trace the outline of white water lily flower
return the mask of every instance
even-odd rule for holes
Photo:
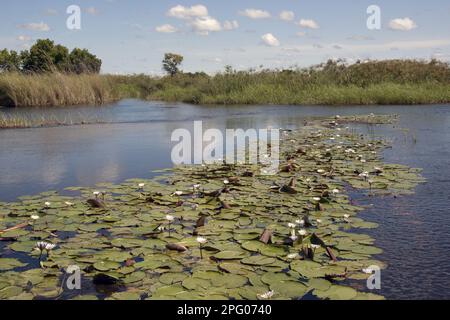
[[[95,191],[94,190],[93,195],[97,196],[100,195],[100,191]]]
[[[319,197],[313,197],[313,200],[315,201],[319,201],[322,199]]]
[[[372,274],[372,269],[368,268],[364,268],[366,269],[362,269],[363,272],[367,274]]]
[[[361,163],[365,163],[368,162],[364,159],[361,159],[360,161]]]
[[[304,226],[305,222],[304,220],[297,220],[295,221],[298,225],[303,226]]]
[[[196,184],[192,186],[194,187],[192,188],[196,189],[200,188],[201,185],[200,184]]]
[[[47,243],[45,247],[46,250],[49,251],[53,250],[56,246],[55,244]]]
[[[311,248],[315,250],[321,247],[320,245],[311,244]]]
[[[50,202],[46,202],[43,204],[47,207],[50,207],[51,205],[51,203]]]
[[[34,220],[38,220],[40,217],[37,215],[31,215],[31,219]]]
[[[318,169],[317,172],[318,173],[322,174],[323,173],[326,171],[322,169]]]
[[[322,220],[320,219],[316,219],[317,224],[318,223],[322,223]]]
[[[308,233],[307,232],[305,229],[302,229],[298,231],[299,235],[304,236]]]
[[[223,183],[225,184],[229,184],[230,183],[229,180],[224,180]]]
[[[350,217],[350,215],[348,214],[344,214],[344,218],[347,219],[351,218]]]
[[[64,203],[68,206],[71,206],[75,204],[73,203],[68,201]]]
[[[138,186],[139,188],[143,188],[145,185],[145,183],[139,183]]]
[[[42,241],[38,242],[37,241],[35,249],[42,252],[42,251],[46,249],[47,245],[49,245],[49,243]]]
[[[296,228],[296,224],[292,223],[288,223],[288,227],[291,228]]]
[[[198,243],[203,244],[205,244],[207,241],[207,239],[203,237],[197,237],[197,239],[196,239]]]
[[[374,181],[369,179],[368,182],[369,184],[373,184]]]
[[[171,215],[166,215],[166,220],[168,220],[170,222],[174,221],[175,217]]]
[[[261,299],[269,299],[273,297],[274,293],[274,291],[269,291],[263,294],[257,294],[257,297]]]
[[[340,193],[339,189],[333,189],[332,192],[333,194],[337,194]]]
[[[165,227],[163,226],[159,226],[157,229],[158,231],[163,232],[165,229]]]
[[[180,196],[183,195],[183,192],[181,191],[176,191],[175,190],[174,195]]]
[[[294,259],[298,257],[298,254],[297,253],[294,253],[290,254],[286,257],[289,259]]]

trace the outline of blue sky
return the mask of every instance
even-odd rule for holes
[[[413,58],[429,59],[433,57],[450,62],[450,3],[446,0],[414,1],[398,0],[394,1],[378,0],[327,0],[306,1],[292,0],[200,0],[196,1],[130,0],[22,0],[2,2],[0,14],[0,48],[20,50],[28,47],[38,38],[50,38],[71,48],[76,47],[87,48],[103,60],[102,73],[136,73],[161,74],[161,58],[165,52],[181,53],[186,58],[182,68],[187,71],[205,71],[211,73],[222,70],[226,64],[238,69],[244,69],[261,66],[275,68],[310,65],[322,62],[330,58],[344,58],[351,62],[358,59]],[[81,30],[69,30],[66,26],[68,5],[78,5],[81,9]],[[369,5],[378,5],[381,10],[381,30],[369,30],[366,23],[368,16],[366,12]]]

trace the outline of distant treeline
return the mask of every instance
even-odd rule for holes
[[[48,39],[37,40],[30,50],[26,50],[19,52],[5,49],[0,51],[0,72],[46,73],[52,72],[80,74],[87,73],[99,73],[102,65],[102,61],[85,49],[76,48],[69,52],[68,48],[64,46],[56,44],[52,41]]]

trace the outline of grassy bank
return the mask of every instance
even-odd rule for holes
[[[448,64],[436,61],[429,62],[409,60],[388,60],[358,63],[351,65],[333,61],[308,68],[289,70],[261,70],[234,71],[228,68],[226,72],[210,76],[204,73],[181,73],[171,77],[153,77],[142,75],[125,76],[99,75],[64,75],[58,74],[36,75],[0,74],[0,104],[19,106],[38,106],[86,104],[100,104],[123,98],[137,98],[200,104],[311,104],[337,105],[372,104],[430,104],[450,102],[450,68]]]
[[[28,75],[16,73],[5,73],[0,75],[0,105],[7,106],[16,106],[20,107],[29,106],[56,106],[79,105],[84,104],[91,105],[98,105],[120,99],[115,84],[110,76],[90,75],[69,75],[57,73],[45,74],[36,74]]]

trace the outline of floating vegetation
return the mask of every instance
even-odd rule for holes
[[[418,183],[423,182],[418,170],[399,165],[382,163],[380,153],[387,144],[381,140],[368,138],[344,128],[345,119],[336,118],[318,121],[297,131],[283,131],[281,145],[281,163],[277,175],[262,175],[263,167],[258,165],[233,165],[221,163],[198,166],[182,166],[166,171],[152,180],[132,179],[120,184],[99,184],[96,189],[73,187],[67,190],[81,193],[76,196],[62,196],[55,192],[22,197],[13,203],[0,203],[0,273],[0,299],[23,299],[58,298],[95,299],[101,296],[94,292],[64,290],[68,266],[78,266],[82,273],[82,288],[87,282],[112,288],[106,299],[301,299],[309,293],[320,299],[384,299],[377,295],[360,291],[348,286],[346,280],[364,280],[368,278],[367,268],[372,265],[386,266],[372,257],[383,252],[374,245],[374,239],[360,231],[378,225],[356,217],[361,208],[351,203],[346,192],[348,186],[366,191],[368,196],[399,195],[410,193]]]

